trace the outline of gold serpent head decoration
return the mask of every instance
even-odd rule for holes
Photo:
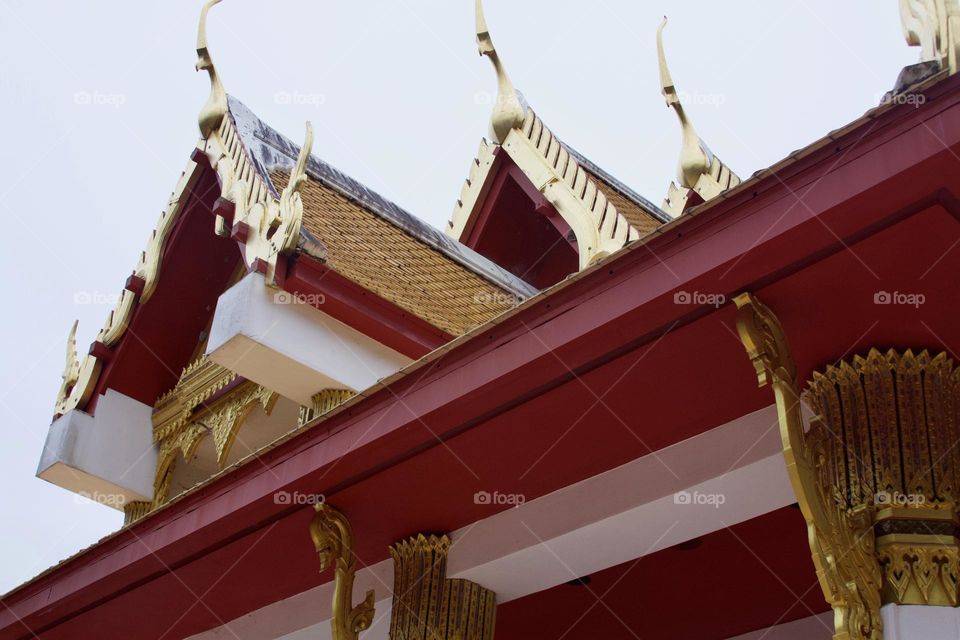
[[[212,6],[218,4],[222,0],[208,0],[202,9],[199,22],[196,48],[198,56],[196,67],[197,71],[206,70],[209,76],[211,85],[211,93],[199,116],[199,126],[202,137],[207,138],[210,133],[218,128],[228,109],[226,93],[218,75],[207,44],[206,25],[208,12]]]
[[[345,555],[345,542],[351,540],[352,534],[349,523],[344,516],[324,503],[315,505],[316,515],[310,525],[310,534],[320,562],[321,572],[335,565],[338,559],[352,566],[352,559],[349,554],[349,550]]]
[[[346,515],[323,502],[315,505],[316,514],[310,524],[310,534],[320,561],[321,572],[332,566],[335,570],[331,625],[333,640],[356,640],[360,632],[369,628],[372,623],[375,611],[374,606],[375,596],[372,590],[368,591],[364,600],[356,606],[352,606],[352,598],[354,579],[354,554],[352,529]]]
[[[491,136],[496,143],[503,143],[510,131],[522,126],[526,113],[525,109],[497,53],[484,16],[482,0],[476,0],[476,38],[480,54],[488,57],[491,61],[497,74],[498,86],[498,93],[491,118]]]
[[[741,179],[716,157],[696,131],[685,111],[667,64],[663,42],[663,31],[667,23],[665,16],[657,31],[657,43],[661,90],[668,107],[675,111],[681,124],[682,138],[681,152],[677,170],[677,180],[680,186],[671,183],[664,205],[665,210],[674,217],[678,217],[690,207],[717,197],[725,191],[740,184]]]
[[[666,100],[667,106],[674,109],[681,123],[683,138],[681,156],[676,177],[684,188],[694,188],[701,176],[710,172],[713,155],[702,141],[686,114],[667,64],[663,42],[663,31],[668,21],[665,15],[657,31],[657,45],[662,94]]]

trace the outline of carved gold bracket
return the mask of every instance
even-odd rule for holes
[[[345,515],[325,503],[315,505],[316,514],[310,524],[310,534],[320,561],[321,571],[333,566],[335,577],[331,624],[333,640],[356,640],[361,632],[369,628],[374,617],[374,591],[368,591],[363,602],[354,607],[352,603],[352,597],[355,569],[354,543],[352,529]]]
[[[422,534],[391,546],[390,550],[394,563],[394,585],[390,632],[391,640],[492,640],[494,634],[496,607],[495,593],[469,580],[446,578],[447,555],[450,548],[450,539],[446,536],[426,536]]]
[[[814,418],[810,438],[805,435],[796,370],[783,329],[777,317],[750,293],[744,293],[736,298],[738,332],[757,373],[761,386],[772,385],[775,397],[785,460],[791,482],[807,525],[809,542],[819,581],[825,597],[834,609],[835,640],[881,640],[883,627],[880,614],[882,577],[875,555],[872,504],[862,504],[851,508],[832,482],[826,463],[827,445],[824,441],[825,428]]]

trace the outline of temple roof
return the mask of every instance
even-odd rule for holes
[[[425,293],[442,294],[452,287],[473,294],[502,292],[520,299],[530,297],[536,289],[486,258],[451,238],[312,154],[305,169],[309,179],[303,190],[305,231],[326,244],[331,256],[330,266],[365,287],[376,286],[412,300]],[[230,115],[253,164],[277,197],[286,185],[289,174],[300,152],[300,147],[262,121],[240,101],[230,96],[228,100]],[[396,291],[396,286],[406,284],[413,286],[410,291]],[[425,289],[417,289],[434,277],[440,277]],[[456,303],[469,304],[470,300],[457,298]],[[417,306],[411,302],[410,311],[416,313]],[[406,268],[395,261],[411,262]],[[308,236],[300,242],[310,243],[313,239]],[[462,333],[469,325],[453,332]]]
[[[515,273],[529,273],[537,263],[548,276],[535,283],[545,286],[612,254],[671,220],[671,216],[602,170],[559,139],[527,103],[523,96],[515,87],[495,46],[485,18],[481,0],[476,0],[476,36],[479,53],[489,59],[495,70],[498,88],[490,120],[490,141],[483,141],[452,215],[447,230],[447,234],[492,257]],[[512,202],[499,207],[500,216],[493,215],[487,203],[488,191],[504,164],[503,157],[510,158],[505,164],[518,167],[533,190],[527,190],[528,199],[537,216],[548,220],[556,234],[533,221],[523,210],[531,208]],[[491,248],[494,236],[501,241],[506,227],[522,228],[530,241],[523,247]],[[569,252],[555,251],[560,242],[553,237],[558,234],[575,247],[577,265],[572,270]],[[497,201],[498,193],[493,193],[493,203]],[[502,152],[500,161],[493,161]]]
[[[348,279],[452,335],[460,335],[498,315],[529,295],[530,288],[498,286],[431,245],[380,215],[372,209],[311,175],[301,190],[304,206],[304,228],[326,246],[325,264]],[[289,179],[289,172],[275,170],[269,175],[277,188],[283,190]]]

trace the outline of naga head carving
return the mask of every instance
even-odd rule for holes
[[[315,505],[316,514],[310,526],[310,532],[321,567],[321,571],[325,571],[336,564],[339,559],[351,565],[350,551],[351,535],[348,522],[340,513],[324,503]]]

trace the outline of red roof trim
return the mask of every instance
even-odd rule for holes
[[[452,340],[453,336],[427,322],[408,311],[364,288],[311,257],[300,254],[286,262],[286,270],[282,283],[283,289],[297,296],[303,296],[309,303],[330,316],[357,330],[380,343],[412,359],[417,359]]]

